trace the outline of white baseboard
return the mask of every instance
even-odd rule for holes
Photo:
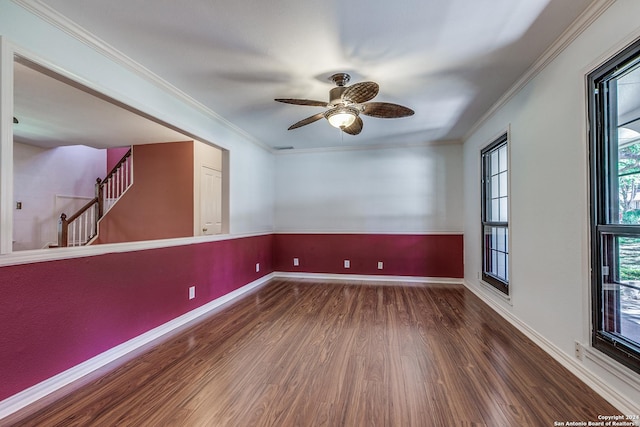
[[[401,276],[379,275],[336,274],[324,273],[287,272],[275,272],[273,277],[280,278],[311,279],[316,280],[365,281],[381,282],[414,283],[449,284],[463,284],[463,279],[459,278],[426,277],[414,276]]]
[[[616,390],[610,387],[607,383],[559,348],[510,312],[492,301],[483,290],[466,280],[463,280],[465,287],[471,291],[496,312],[520,331],[562,365],[615,407],[623,414],[632,415],[640,414],[640,407],[637,402],[632,402],[622,395]],[[624,377],[620,377],[623,381],[627,382]],[[587,353],[592,352],[586,347]]]
[[[130,340],[106,351],[84,362],[39,383],[0,402],[0,420],[30,405],[58,390],[90,374],[160,338],[208,314],[215,309],[264,284],[274,277],[273,272],[238,289],[212,301]]]

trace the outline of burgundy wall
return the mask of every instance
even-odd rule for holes
[[[181,246],[4,267],[0,267],[0,288],[2,303],[0,314],[0,401],[211,301],[274,271],[463,278],[463,235],[373,235],[351,234],[276,234]],[[196,284],[196,298],[188,301],[188,287]],[[343,269],[343,259],[351,259],[351,269]],[[292,257],[300,258],[300,267],[293,267]],[[377,261],[384,261],[384,270],[377,270]],[[261,272],[255,273],[256,262],[261,263]]]
[[[463,238],[462,234],[442,235],[404,235],[382,234],[276,234],[274,238],[274,267],[275,271],[379,275],[460,278],[464,277],[463,260]],[[351,269],[345,269],[343,265],[346,259],[350,259]],[[299,258],[300,266],[293,267],[293,257]],[[377,270],[377,261],[383,261],[383,270]]]
[[[127,146],[125,147],[121,147],[109,148],[107,149],[106,164],[106,173],[109,173],[122,158],[129,150],[132,147]],[[100,177],[103,179],[105,177]]]
[[[272,235],[190,245],[125,253],[116,253],[82,258],[3,267],[0,268],[0,288],[2,295],[2,309],[0,313],[0,401],[183,314],[272,272]],[[196,284],[196,298],[188,301],[188,287]],[[256,274],[254,265],[260,261],[261,271]]]

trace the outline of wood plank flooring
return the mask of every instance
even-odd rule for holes
[[[17,423],[22,426],[459,426],[553,426],[555,421],[597,421],[597,416],[620,413],[464,288],[456,285],[397,285],[329,283],[275,279],[263,287],[117,369]]]

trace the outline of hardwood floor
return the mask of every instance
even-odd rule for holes
[[[553,426],[555,421],[597,421],[598,415],[618,415],[618,411],[602,399],[468,291],[458,285],[397,285],[324,283],[276,279],[265,286],[96,381],[17,423],[26,426],[429,426]]]

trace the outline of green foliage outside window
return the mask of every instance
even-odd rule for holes
[[[640,194],[640,143],[637,142],[620,148],[618,154],[618,165],[620,214],[622,223],[627,224],[640,224],[640,210],[638,205],[640,202],[639,198]]]

